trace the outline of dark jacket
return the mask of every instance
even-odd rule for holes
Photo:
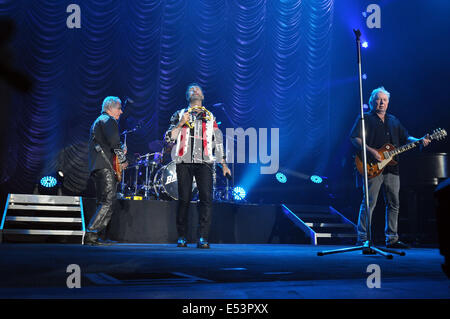
[[[118,156],[120,163],[126,162],[126,159],[120,139],[118,124],[114,118],[103,112],[95,121],[91,127],[89,142],[89,170],[92,172],[98,169],[111,168],[114,153]],[[95,145],[98,144],[103,150],[111,165],[106,162],[101,153],[96,150]]]

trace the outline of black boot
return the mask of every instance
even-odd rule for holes
[[[187,241],[185,237],[179,237],[178,241],[177,242],[177,247],[188,247],[187,245]]]
[[[84,245],[96,245],[98,241],[98,234],[93,232],[86,232],[84,238]]]
[[[197,248],[205,249],[209,249],[210,247],[209,243],[208,242],[208,241],[201,237],[198,242],[197,244]]]

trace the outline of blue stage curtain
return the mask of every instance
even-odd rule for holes
[[[9,105],[13,111],[9,119],[7,157],[2,166],[2,189],[8,192],[30,193],[40,176],[61,167],[67,172],[65,186],[75,193],[85,190],[89,173],[87,169],[87,143],[90,126],[100,112],[103,98],[109,95],[131,98],[135,103],[128,104],[120,124],[121,130],[130,129],[140,123],[142,128],[127,137],[128,152],[144,154],[149,152],[149,142],[161,140],[173,112],[186,105],[185,90],[188,83],[197,82],[204,88],[207,107],[220,102],[230,119],[224,115],[221,108],[210,109],[223,123],[223,127],[280,127],[280,166],[317,170],[325,167],[329,154],[329,89],[331,32],[333,16],[333,0],[287,0],[283,1],[255,0],[95,0],[86,1],[9,0],[0,4],[0,18],[10,17],[15,21],[16,29],[10,48],[13,53],[14,66],[29,75],[33,82],[33,89],[27,94],[13,92]],[[81,8],[81,28],[68,29],[66,7],[76,2]]]

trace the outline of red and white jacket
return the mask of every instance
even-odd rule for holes
[[[218,126],[212,113],[201,112],[195,119],[193,114],[189,122],[194,124],[192,129],[185,123],[180,129],[177,126],[184,114],[189,108],[184,108],[174,113],[171,118],[169,128],[165,134],[165,138],[166,142],[172,143],[176,142],[176,146],[172,148],[172,159],[177,163],[206,163],[221,162],[225,157],[223,142],[223,135]]]

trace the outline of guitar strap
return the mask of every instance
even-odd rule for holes
[[[107,162],[111,170],[115,173],[115,171],[110,161],[107,157],[102,148],[98,143],[96,139],[95,132],[95,127],[92,128],[93,136],[94,148],[97,152],[101,154],[102,158]]]
[[[115,171],[111,163],[104,152],[102,148],[99,144],[95,143],[94,147],[96,151],[100,153],[105,161],[109,164],[109,166],[114,173],[115,173]],[[95,142],[95,137],[94,140]]]

